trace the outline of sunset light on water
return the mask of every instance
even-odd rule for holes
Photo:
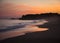
[[[48,23],[48,21],[45,20],[10,20],[10,21],[8,21],[8,24],[6,25],[7,22],[5,22],[5,21],[7,21],[7,20],[4,21],[4,20],[2,20],[2,24],[0,23],[1,25],[0,26],[2,26],[3,23],[5,25],[5,28],[3,29],[3,28],[1,28],[3,31],[1,32],[1,30],[0,30],[0,34],[1,36],[0,36],[0,40],[6,39],[7,38],[15,37],[20,35],[21,36],[21,35],[25,35],[26,33],[30,33],[30,32],[37,32],[40,31],[41,33],[42,31],[47,31],[48,30],[48,28],[40,28],[38,26],[35,25],[43,25],[44,23]],[[10,31],[8,27],[10,25],[12,27],[10,28],[11,30]],[[7,30],[4,32],[4,29]],[[22,23],[22,24],[19,24],[19,23]],[[21,28],[22,25],[23,27]],[[36,22],[35,24],[34,22]],[[16,26],[14,26],[15,24]],[[23,25],[25,25],[25,27]],[[18,26],[20,27],[18,28]],[[16,27],[16,29],[14,27]],[[16,22],[16,21],[18,21]],[[14,21],[15,21],[15,22]],[[5,22],[5,23],[4,23]],[[17,24],[17,25],[16,24]]]
[[[36,32],[40,31],[38,32],[47,31],[49,29],[47,28],[39,28],[35,26],[31,27],[31,26],[25,29],[19,30],[21,29],[10,31],[3,33],[0,34],[1,35],[0,39],[2,40],[8,38],[10,38],[18,36],[25,35],[27,33],[32,32]]]

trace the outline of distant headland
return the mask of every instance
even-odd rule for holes
[[[60,17],[60,14],[56,13],[43,13],[39,14],[28,14],[24,15],[20,18],[17,19],[21,20],[34,20],[45,19],[52,17]]]

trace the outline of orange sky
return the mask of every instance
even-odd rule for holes
[[[38,13],[52,12],[55,12],[60,13],[60,0],[0,0],[0,10],[1,8],[0,13],[0,19],[2,16],[2,18],[6,17],[4,18],[11,17],[19,17],[23,15],[33,13],[33,14]]]

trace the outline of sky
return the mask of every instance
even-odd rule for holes
[[[21,17],[22,15],[31,14],[37,14],[44,13],[51,12],[55,13],[53,12],[60,13],[60,0],[0,0],[0,18],[4,18],[15,17]]]

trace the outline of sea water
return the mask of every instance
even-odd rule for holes
[[[21,35],[26,35],[24,34],[30,32],[43,31],[48,30],[48,28],[39,28],[35,25],[39,24],[42,25],[48,21],[44,20],[43,21],[41,20],[11,20],[3,19],[5,20],[1,19],[0,22],[0,40],[8,38],[15,37]]]

